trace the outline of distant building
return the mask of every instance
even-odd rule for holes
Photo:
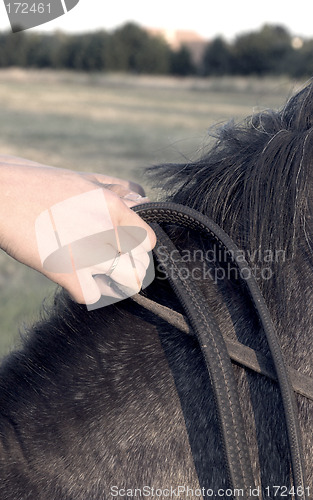
[[[173,50],[179,50],[183,46],[187,47],[191,54],[193,62],[197,65],[201,62],[204,51],[207,44],[208,40],[203,37],[196,32],[191,30],[183,30],[177,29],[177,30],[157,28],[146,28],[148,33],[154,36],[160,36],[164,38]]]

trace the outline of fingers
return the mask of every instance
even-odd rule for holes
[[[51,224],[36,225],[37,244],[42,264],[46,273],[58,273],[63,275],[53,279],[66,289],[75,301],[89,306],[101,301],[101,307],[130,296],[138,292],[141,288],[151,261],[149,254],[156,242],[155,233],[145,221],[129,208],[149,200],[130,188],[131,183],[115,179],[105,176],[97,175],[96,181],[89,176],[84,177],[91,189],[78,194],[53,205],[37,217],[40,223],[43,213]],[[105,297],[110,297],[114,300],[105,302]],[[75,276],[62,274],[71,271]],[[151,282],[154,276],[153,265],[151,274]],[[110,252],[105,249],[106,245],[110,246]],[[57,257],[58,261],[52,260],[53,256]]]
[[[77,274],[80,286],[86,305],[90,305],[95,303],[99,300],[101,296],[101,292],[98,287],[96,282],[91,274],[89,269],[84,269],[77,271]]]
[[[119,288],[115,287],[112,286],[112,281],[108,276],[104,275],[95,275],[94,279],[97,285],[102,296],[109,297],[110,297],[117,300],[116,301],[122,300],[122,299],[126,298]],[[129,294],[128,297],[130,296]]]
[[[134,231],[130,228],[135,227],[143,228],[146,232],[148,238],[144,243],[146,251],[152,250],[156,244],[156,235],[152,229],[138,214],[131,210],[127,210],[123,213],[123,217],[120,221],[119,225],[123,227],[126,232],[131,236]]]
[[[149,203],[150,201],[148,197],[143,197],[135,193],[131,192],[130,193],[122,198],[124,204],[130,208],[135,207],[133,206],[139,205],[145,203]]]
[[[70,245],[71,263],[67,262],[70,266],[72,273],[67,274],[63,272],[56,281],[66,288],[74,300],[80,303],[85,303],[87,307],[97,303],[101,299],[101,307],[126,298],[138,293],[142,286],[143,281],[150,283],[154,277],[154,271],[151,259],[151,246],[148,234],[142,227],[134,226],[118,226],[115,232],[113,229],[100,234],[94,235],[76,242],[77,249],[74,242]],[[54,265],[53,269],[61,271],[61,267],[56,266],[57,262],[53,261]],[[53,253],[52,257],[56,254],[60,257],[60,249]],[[48,268],[45,260],[46,270]],[[137,215],[131,212],[132,216]],[[148,277],[146,275],[149,268]],[[125,206],[124,210],[128,212]]]
[[[128,188],[119,184],[102,184],[102,187],[109,190],[113,192],[119,196],[128,207],[130,207],[143,203],[151,201],[146,197],[144,197],[137,192],[129,190]]]
[[[145,191],[142,186],[134,182],[130,181],[129,184],[130,189],[133,191],[134,191],[139,194],[143,197],[145,197]]]
[[[129,208],[139,203],[132,200],[125,200],[120,198],[110,190],[109,191],[110,194],[106,198],[113,223],[115,227],[123,227],[127,226],[134,227],[143,228],[148,236],[149,240],[149,250],[155,247],[156,241],[156,237],[154,232],[148,224],[136,213]]]
[[[150,256],[141,246],[140,250],[136,249],[136,251],[120,255],[112,271],[112,265],[106,261],[101,264],[76,271],[76,276],[71,275],[67,277],[63,275],[62,286],[67,289],[73,299],[77,302],[92,306],[101,300],[101,307],[132,296],[140,291],[150,263]],[[149,277],[149,283],[153,280],[154,274]]]
[[[95,173],[90,174],[83,174],[88,178],[94,182],[96,181],[98,184],[105,185],[116,185],[124,187],[126,190],[134,192],[144,197],[145,196],[145,192],[142,186],[135,182],[115,177],[108,176],[101,174]]]
[[[122,285],[130,290],[131,295],[139,292],[142,282],[144,278],[146,269],[142,262],[138,261],[136,262],[132,259],[130,254],[122,254],[120,258],[116,267],[110,275],[111,279],[118,284]],[[110,293],[107,294],[110,295]]]

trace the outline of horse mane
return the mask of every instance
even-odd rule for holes
[[[154,184],[162,190],[165,199],[187,205],[209,216],[229,234],[242,249],[253,251],[260,248],[274,251],[278,249],[284,249],[287,258],[293,258],[298,248],[305,242],[307,254],[312,257],[312,243],[308,234],[308,225],[312,212],[312,200],[311,173],[313,164],[313,82],[291,98],[280,111],[268,110],[250,116],[239,124],[232,121],[221,127],[212,136],[215,141],[210,150],[197,161],[183,164],[167,164],[148,168],[148,176],[152,178]]]

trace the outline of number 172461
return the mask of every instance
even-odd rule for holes
[[[296,488],[294,487],[281,486],[277,486],[273,485],[275,486],[269,486],[265,487],[266,494],[271,497],[273,498],[277,497],[281,498],[282,497],[287,497],[297,495],[297,497],[305,496],[307,494],[309,497],[309,491],[310,487],[304,487],[300,486]]]
[[[6,6],[8,14],[18,14],[16,13],[25,14],[32,14],[30,13],[36,14],[51,13],[51,3],[31,3],[23,2],[21,3],[17,2],[7,3]]]

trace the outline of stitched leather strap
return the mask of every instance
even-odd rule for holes
[[[260,352],[242,344],[235,340],[224,338],[228,353],[232,361],[267,377],[277,382],[277,377],[271,360]],[[136,294],[130,298],[144,308],[150,311],[176,328],[189,335],[194,335],[193,331],[188,322],[188,318],[174,310],[156,302],[140,294]],[[297,393],[313,401],[313,378],[300,372],[289,366],[287,366],[293,389]]]
[[[233,241],[214,221],[190,208],[180,205],[167,202],[163,203],[152,203],[133,207],[155,230],[158,238],[162,240],[162,232],[157,229],[157,224],[173,224],[198,231],[217,241],[225,250],[231,260],[246,277],[244,281],[267,339],[277,377],[282,399],[290,450],[294,486],[296,492],[301,491],[305,493],[301,495],[296,494],[297,499],[306,500],[306,481],[302,445],[294,395],[282,353],[278,337],[263,297],[252,272],[248,275],[245,270],[250,269],[246,260],[242,257],[242,253]],[[194,329],[197,329],[197,321],[194,317],[198,298],[194,301],[189,309],[188,292],[186,297],[183,292],[184,285],[174,286],[180,281],[175,279],[170,281],[173,289],[180,300]],[[203,327],[206,317],[200,314],[202,325],[197,332],[200,344],[209,369],[209,354],[202,339],[208,340]],[[222,366],[227,366],[225,355],[222,351],[222,363],[216,376],[217,384],[224,378],[225,385],[232,384],[228,367],[224,376]],[[236,415],[235,420],[239,417],[239,411],[232,412],[237,404],[229,402],[228,410],[220,414],[222,420],[227,427],[233,415]],[[229,465],[235,471],[234,455],[230,447],[226,452]],[[221,397],[217,404],[223,412],[223,407],[221,403],[223,396]],[[205,303],[201,302],[198,312],[200,312]],[[155,256],[158,254],[158,243],[155,248]],[[224,344],[218,335],[221,347]],[[236,479],[241,482],[239,472]],[[215,370],[211,368],[211,378]],[[219,398],[218,390],[215,395]],[[250,477],[250,470],[246,471]],[[214,331],[218,331],[214,325]],[[227,437],[227,433],[223,437]]]

